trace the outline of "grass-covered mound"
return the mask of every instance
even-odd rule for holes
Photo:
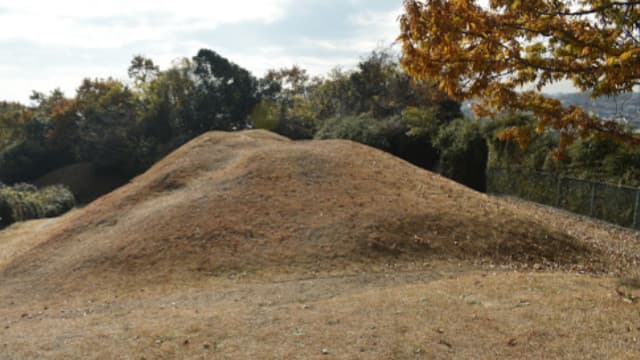
[[[75,206],[75,201],[73,193],[67,188],[61,185],[50,186],[39,189],[36,186],[28,184],[17,184],[12,186],[0,185],[0,228],[3,228],[15,222],[41,218],[58,216],[66,212]]]
[[[126,185],[57,221],[38,247],[15,258],[0,270],[0,281],[20,278],[27,274],[43,287],[75,287],[91,279],[102,286],[123,286],[123,280],[145,283],[151,281],[163,283],[189,281],[192,277],[229,271],[249,271],[286,266],[309,266],[326,269],[347,264],[369,264],[400,260],[419,261],[446,259],[503,263],[572,265],[598,263],[599,252],[565,232],[554,229],[491,198],[383,152],[351,141],[333,140],[295,142],[265,131],[243,131],[231,133],[215,132],[204,134],[181,147]]]

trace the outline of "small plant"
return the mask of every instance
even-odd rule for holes
[[[67,188],[61,185],[51,186],[39,189],[32,185],[21,183],[12,186],[0,185],[0,229],[9,225],[15,222],[33,219],[58,216],[66,212],[75,206],[75,199],[73,193]]]

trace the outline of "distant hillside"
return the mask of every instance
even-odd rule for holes
[[[589,111],[594,113],[603,118],[612,119],[619,119],[626,122],[635,128],[640,128],[640,93],[630,93],[617,96],[607,97],[600,97],[595,99],[591,99],[588,93],[568,93],[566,94],[551,94],[549,95],[561,100],[564,105],[572,105],[579,106]]]

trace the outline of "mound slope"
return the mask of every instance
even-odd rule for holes
[[[89,279],[102,279],[101,285],[109,279],[130,279],[143,275],[165,280],[186,274],[207,273],[292,264],[334,264],[338,262],[366,262],[390,258],[420,258],[488,259],[493,261],[539,263],[547,261],[563,264],[589,262],[595,251],[565,234],[517,214],[499,202],[377,150],[347,140],[295,142],[268,132],[253,130],[233,133],[211,132],[198,137],[174,152],[128,184],[57,221],[37,246],[0,268],[0,279],[22,283],[70,284]]]

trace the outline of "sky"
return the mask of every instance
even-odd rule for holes
[[[194,56],[201,47],[211,49],[260,77],[269,69],[299,65],[313,75],[324,75],[337,65],[348,70],[374,49],[392,47],[399,32],[398,18],[402,11],[402,0],[179,0],[107,0],[102,2],[83,0],[0,0],[0,100],[17,101],[27,104],[33,90],[47,93],[56,88],[62,89],[67,96],[73,96],[82,79],[111,77],[127,81],[127,69],[132,58],[140,54],[150,58],[164,70],[176,59]],[[574,91],[567,82],[544,89],[549,92]],[[479,0],[485,7],[488,0]]]
[[[403,3],[399,0],[185,0],[177,1],[155,0],[111,0],[99,2],[83,0],[0,0],[0,100],[27,102],[32,90],[47,92],[59,87],[69,96],[73,96],[82,79],[112,77],[126,81],[128,66],[134,55],[141,54],[151,58],[162,68],[167,68],[175,59],[194,56],[201,47],[212,50],[261,77],[269,69],[299,65],[314,75],[322,75],[337,66],[349,69],[375,48],[392,46],[399,31],[398,18]]]

